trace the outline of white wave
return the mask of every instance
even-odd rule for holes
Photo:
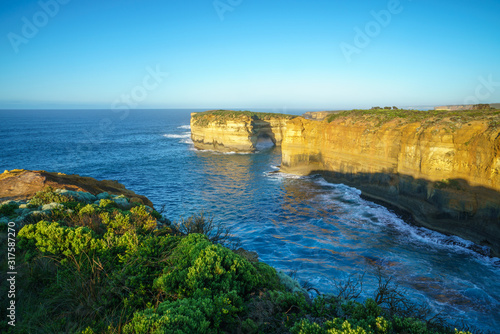
[[[330,202],[334,202],[339,205],[352,212],[352,216],[355,220],[368,221],[372,224],[388,226],[398,231],[402,240],[423,246],[447,250],[453,252],[475,254],[487,262],[493,262],[498,261],[498,258],[489,258],[488,254],[490,251],[488,247],[478,245],[468,240],[455,236],[450,236],[422,227],[412,225],[404,221],[396,214],[381,205],[365,200],[360,197],[361,191],[355,188],[347,186],[343,184],[332,184],[320,177],[314,180],[314,182],[321,185],[333,188],[330,192],[322,194],[318,196],[321,201]],[[377,218],[376,220],[366,219],[361,216],[364,212],[373,215]],[[338,201],[347,200],[348,205],[343,205]],[[339,199],[338,194],[341,194]]]
[[[176,128],[180,129],[191,129],[191,126],[189,125],[183,125]]]
[[[168,138],[177,139],[190,138],[191,136],[190,132],[185,132],[187,133],[179,134],[164,134],[163,137]]]
[[[249,152],[237,152],[232,151],[228,152],[218,152],[226,155],[242,155],[253,154],[255,153]]]
[[[191,138],[185,138],[181,140],[180,139],[180,143],[189,144],[194,144]]]
[[[303,176],[285,173],[280,171],[272,171],[270,172],[264,172],[264,174],[268,177],[276,179],[300,179],[305,177]]]
[[[193,151],[200,152],[204,152],[216,154],[225,155],[240,155],[255,154],[251,152],[237,152],[231,151],[227,152],[223,152],[215,150],[207,149],[203,149],[195,148],[194,146],[190,149]],[[188,143],[193,143],[190,139],[190,142]]]

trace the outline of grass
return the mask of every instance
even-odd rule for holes
[[[356,121],[366,121],[373,122],[378,126],[380,126],[394,120],[398,120],[405,124],[417,122],[421,122],[429,125],[440,121],[447,120],[452,124],[463,124],[477,120],[488,120],[490,127],[496,127],[500,122],[500,110],[496,109],[476,110],[451,111],[435,110],[406,110],[402,109],[392,110],[382,109],[366,110],[356,109],[354,110],[346,111],[330,115],[326,118],[326,122],[330,123],[334,121],[345,119],[350,119]]]
[[[231,119],[235,119],[243,116],[251,118],[253,120],[258,120],[283,119],[291,119],[297,116],[277,113],[269,113],[246,111],[222,110],[212,110],[195,114],[193,117],[194,124],[202,126],[212,122],[216,122],[218,124],[222,124]]]

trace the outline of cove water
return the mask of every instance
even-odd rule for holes
[[[190,137],[189,121],[190,112],[204,110],[138,110],[114,112],[102,110],[1,110],[0,115],[0,170],[17,168],[53,171],[105,179],[115,179],[137,193],[147,196],[158,209],[164,206],[166,217],[173,221],[201,211],[212,214],[216,220],[231,228],[234,235],[240,239],[244,248],[258,252],[260,260],[286,272],[296,271],[296,279],[308,282],[322,293],[335,292],[335,280],[347,279],[349,275],[365,273],[362,297],[371,297],[377,285],[375,273],[379,267],[384,278],[392,277],[413,301],[427,303],[434,312],[440,312],[453,324],[465,322],[485,331],[500,332],[500,267],[498,258],[488,258],[471,251],[467,241],[411,226],[386,208],[362,199],[358,190],[341,184],[332,184],[317,176],[301,177],[279,173],[280,149],[269,149],[253,154],[224,154],[194,149]]]

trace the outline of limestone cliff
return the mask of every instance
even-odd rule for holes
[[[322,122],[298,118],[288,121],[282,144],[282,171],[300,174],[321,173],[330,181],[344,183],[360,189],[364,195],[390,203],[411,213],[419,224],[444,233],[458,235],[479,244],[491,247],[495,256],[500,254],[500,114],[494,112],[473,117],[439,116],[420,118],[395,117],[382,119],[378,116],[348,115],[335,116],[331,123],[326,120]]]
[[[260,143],[273,145],[280,146],[287,120],[294,118],[289,115],[246,112],[236,111],[224,111],[218,110],[199,113],[193,113],[191,119],[191,137],[195,147],[201,149],[215,150],[223,152],[254,152]]]

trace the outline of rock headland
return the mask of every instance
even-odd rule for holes
[[[131,199],[129,201],[153,207],[152,202],[145,196],[139,195],[128,189],[122,184],[113,180],[104,180],[100,181],[90,177],[85,177],[77,175],[69,175],[61,173],[15,169],[0,174],[0,202],[8,200],[26,200],[32,197],[38,192],[48,187],[55,189],[63,189],[71,191],[81,191],[96,195],[105,192],[114,195],[123,195]]]

